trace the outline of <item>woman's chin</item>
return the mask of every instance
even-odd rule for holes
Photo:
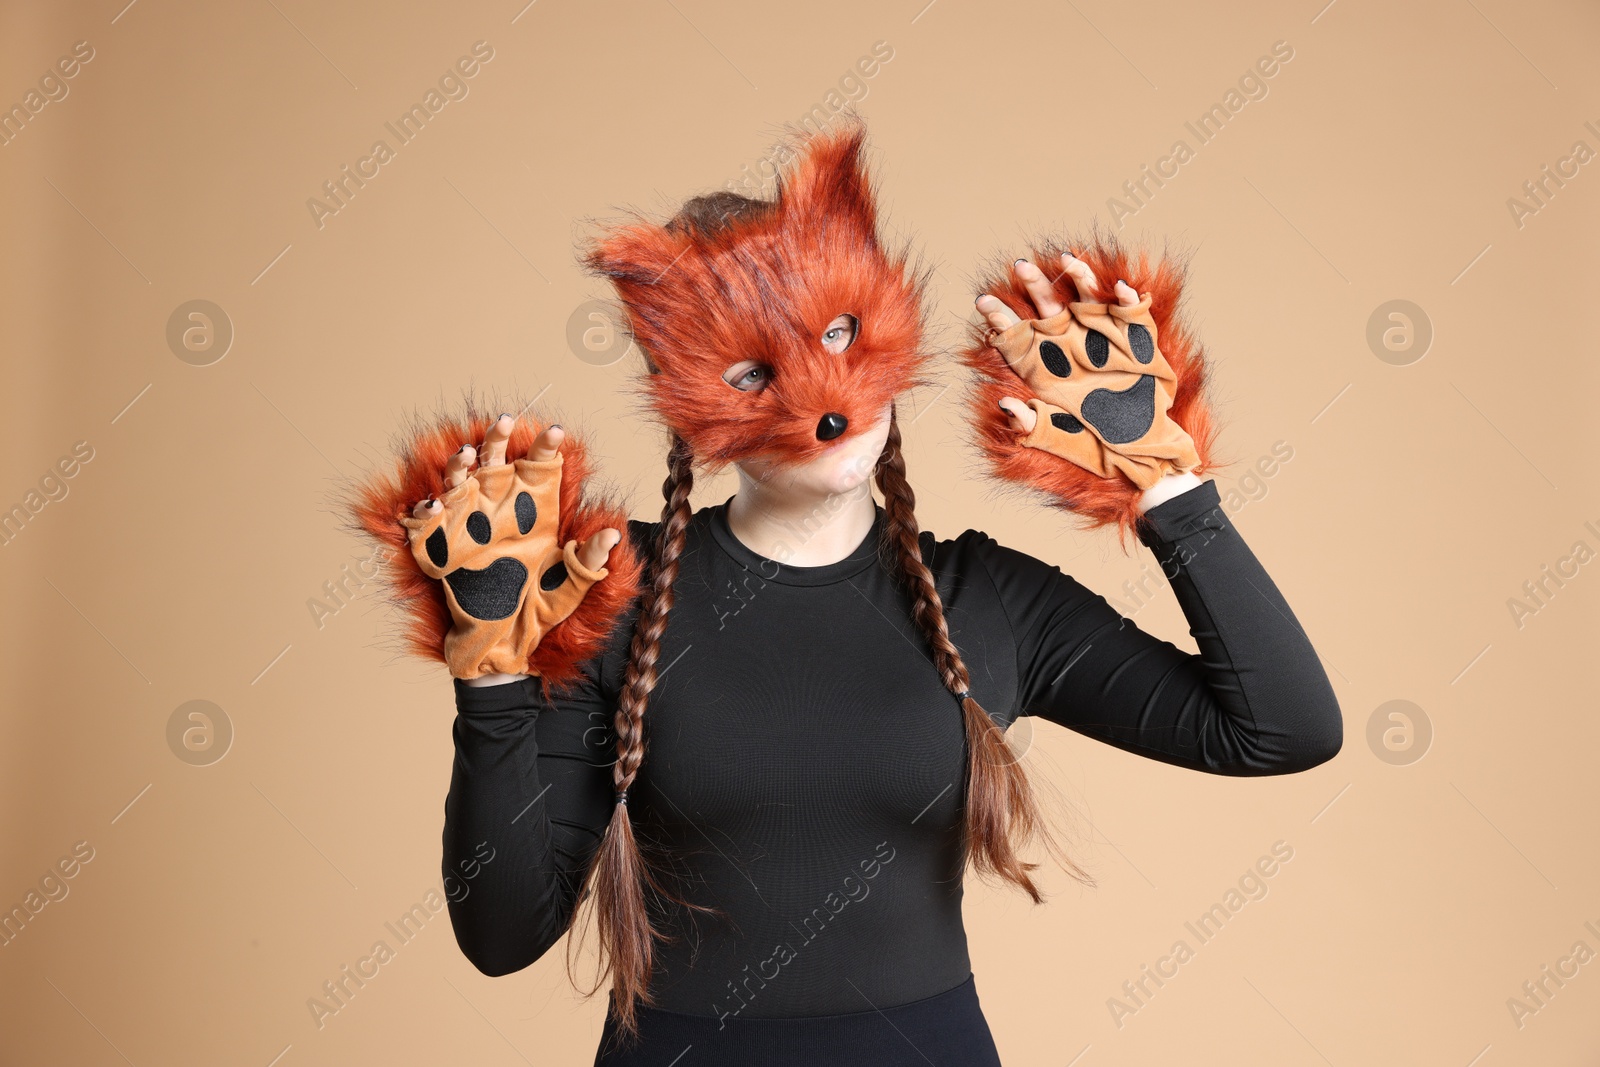
[[[846,446],[841,446],[838,450],[827,452],[803,465],[782,467],[772,470],[767,480],[767,484],[817,495],[834,495],[855,491],[871,477],[872,462],[854,453]]]
[[[856,491],[866,479],[864,473],[853,469],[843,468],[833,473],[818,487],[832,496]]]

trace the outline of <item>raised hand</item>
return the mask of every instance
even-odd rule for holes
[[[1000,402],[1025,446],[1048,452],[1106,478],[1120,472],[1142,490],[1155,485],[1165,474],[1192,469],[1201,462],[1191,436],[1168,416],[1178,380],[1159,349],[1156,324],[1150,314],[1151,293],[1141,295],[1120,279],[1115,284],[1116,303],[1073,302],[1063,306],[1052,279],[1029,260],[1018,260],[1014,268],[1037,312],[1033,319],[1019,319],[1000,299],[984,293],[975,303],[991,327],[989,341],[1035,396],[1026,402],[1007,395]],[[1064,253],[1061,264],[1081,295],[1100,291],[1090,264]]]
[[[540,434],[526,458],[506,463],[506,451],[517,420],[507,413],[490,426],[480,449],[465,443],[444,467],[444,490],[438,498],[417,502],[410,516],[402,519],[415,560],[425,575],[442,580],[453,624],[445,639],[444,654],[453,676],[468,680],[490,675],[527,673],[529,656],[546,632],[572,614],[593,584],[609,575],[604,563],[622,535],[610,526],[595,533],[579,548],[575,539],[558,545],[563,430],[553,425]]]

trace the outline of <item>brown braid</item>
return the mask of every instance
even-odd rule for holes
[[[691,514],[690,497],[693,486],[693,455],[688,443],[674,433],[668,456],[669,474],[663,484],[664,506],[652,560],[653,577],[644,593],[632,638],[628,663],[614,721],[617,757],[613,770],[617,804],[589,872],[602,961],[600,979],[610,973],[616,1016],[626,1037],[637,1037],[636,1005],[654,1003],[649,987],[656,941],[669,939],[651,922],[645,891],[697,911],[712,912],[716,909],[686,902],[669,892],[651,869],[635,836],[626,798],[645,755],[644,718],[650,694],[659,679],[655,667],[673,598],[673,588]]]
[[[965,726],[968,752],[964,842],[968,859],[979,875],[996,875],[1021,887],[1038,904],[1044,899],[1028,873],[1040,865],[1020,859],[1018,850],[1036,835],[1067,872],[1084,884],[1095,885],[1093,878],[1061,850],[1039,810],[1023,766],[1014,757],[999,726],[969,693],[969,673],[949,634],[940,597],[921,554],[918,524],[914,512],[915,496],[907,478],[898,423],[891,408],[889,435],[874,473],[885,502],[884,542],[896,555],[903,580],[909,584],[914,598],[913,616],[933,652],[935,665],[946,687],[959,698]]]

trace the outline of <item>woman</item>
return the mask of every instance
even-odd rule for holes
[[[444,871],[473,878],[449,909],[461,949],[484,974],[506,975],[539,960],[573,924],[580,901],[592,903],[612,996],[596,1065],[999,1063],[970,968],[960,907],[967,866],[1041,897],[1019,852],[1036,833],[1054,847],[1002,732],[1025,713],[1162,762],[1228,776],[1295,773],[1333,758],[1343,741],[1339,707],[1314,651],[1282,596],[1221,509],[1215,483],[1198,477],[1212,435],[1197,395],[1198,356],[1158,350],[1151,296],[1119,280],[1113,305],[1070,300],[1102,291],[1090,262],[1068,255],[1056,282],[1027,260],[977,303],[1004,364],[971,395],[999,414],[985,447],[1067,508],[1134,532],[1162,563],[1201,650],[1197,656],[1144,632],[1071,577],[972,528],[951,540],[918,530],[894,400],[921,379],[922,283],[879,243],[858,128],[812,142],[772,203],[723,194],[691,200],[668,226],[620,229],[588,251],[587,265],[615,282],[649,369],[644,392],[672,434],[661,522],[626,521],[644,575],[600,647],[562,688],[519,669],[531,641],[558,639],[572,612],[615,579],[620,529],[608,526],[560,546],[549,530],[510,584],[487,567],[445,571],[457,547],[516,555],[507,468],[522,439],[517,522],[549,521],[564,443],[559,426],[531,434],[504,414],[437,472],[445,492],[417,503],[403,521],[416,558],[451,590],[456,760],[446,808]],[[469,602],[502,595],[509,619],[523,598],[543,605],[511,645],[479,628],[493,610],[461,611]],[[690,508],[693,470],[735,464],[740,487],[717,506]],[[1175,295],[1175,279],[1158,273],[1156,290]]]

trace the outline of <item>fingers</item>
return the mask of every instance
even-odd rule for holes
[[[481,455],[481,467],[491,467],[505,464],[506,449],[517,419],[511,414],[501,414],[486,432]]]
[[[1063,256],[1063,263],[1066,271],[1074,280],[1080,296],[1086,302],[1094,302],[1091,295],[1098,290],[1098,282],[1092,270],[1087,263],[1066,252]],[[1137,305],[1141,300],[1137,291],[1122,279],[1118,279],[1113,288],[1117,302],[1124,307]]]
[[[577,555],[580,562],[591,570],[596,570],[606,565],[610,550],[621,540],[621,533],[617,529],[608,527],[596,532],[579,547]]]
[[[510,440],[516,426],[517,417],[504,412],[487,428],[481,449],[465,443],[448,460],[443,472],[443,488],[447,492],[464,484],[472,474],[475,466],[481,469],[504,465]],[[548,460],[558,455],[565,433],[558,424],[553,424],[540,434],[529,453],[529,458],[538,461]],[[441,514],[444,506],[437,500],[424,500],[413,506],[412,517],[423,518]]]
[[[975,306],[993,329],[1002,331],[1016,324],[1020,321],[999,298],[984,293],[976,299]]]
[[[1014,265],[1015,274],[1022,282],[1036,310],[1035,318],[1050,318],[1065,309],[1055,292],[1054,281],[1038,265],[1027,259],[1018,259]],[[1069,252],[1062,252],[1063,272],[1073,279],[1080,301],[1095,302],[1094,294],[1098,292],[1099,283],[1090,265]],[[976,298],[975,306],[993,329],[1004,331],[1021,320],[1001,301],[988,293]],[[1135,306],[1141,301],[1138,292],[1119,278],[1114,287],[1115,298],[1121,306]]]
[[[1037,415],[1035,410],[1017,398],[1006,396],[999,401],[1000,408],[1008,414],[1012,428],[1025,433],[1030,433],[1037,421]]]
[[[528,458],[539,463],[554,458],[559,452],[561,443],[564,438],[564,431],[559,424],[552,424],[539,435],[530,451]]]
[[[476,450],[469,444],[464,444],[451,458],[447,463],[444,473],[444,484],[446,489],[453,489],[465,481],[469,474],[477,455]]]
[[[1014,271],[1023,283],[1037,311],[1035,318],[1047,318],[1060,313],[1064,308],[1056,296],[1053,283],[1037,265],[1026,259],[1018,259],[1014,265]]]
[[[1098,289],[1098,281],[1089,265],[1069,252],[1062,252],[1063,269],[1073,280],[1081,301],[1093,301],[1093,295]]]
[[[470,445],[465,445],[449,460],[444,473],[445,488],[451,489],[463,483],[470,474],[474,464],[481,458],[481,467],[492,467],[502,465],[506,462],[507,447],[516,425],[516,418],[509,414],[503,414],[487,429],[481,453]],[[558,455],[564,433],[559,424],[554,424],[540,434],[527,457],[538,462],[548,460]]]

